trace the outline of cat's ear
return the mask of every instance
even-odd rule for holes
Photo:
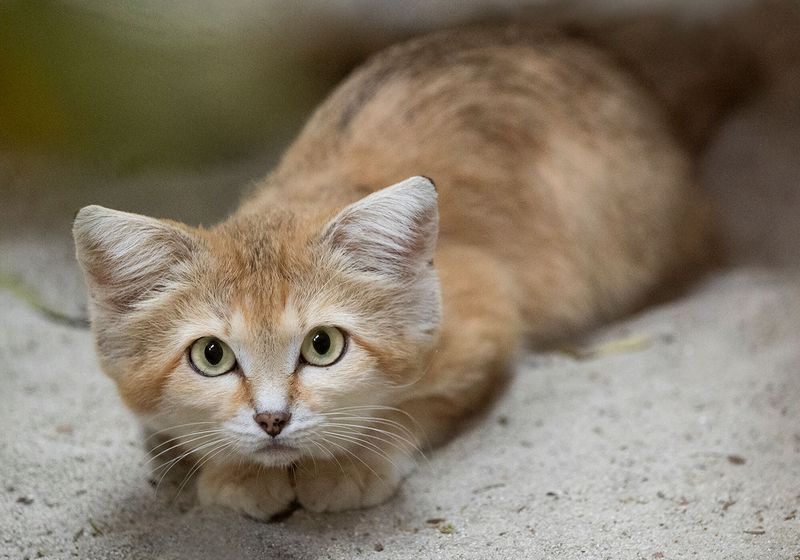
[[[135,214],[117,211],[94,205],[81,208],[74,221],[73,228],[77,259],[83,271],[94,308],[94,313],[118,313],[127,311],[160,292],[165,291],[180,274],[183,267],[198,249],[199,241],[179,225]]]
[[[426,266],[432,261],[438,233],[438,211],[436,190],[431,180],[418,175],[378,191],[348,206],[327,224],[323,232],[323,238],[333,246],[347,255],[355,267],[370,272],[406,275]]]

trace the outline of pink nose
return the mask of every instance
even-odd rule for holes
[[[266,412],[256,414],[254,419],[265,432],[272,437],[276,437],[288,423],[291,417],[291,413],[287,412]]]

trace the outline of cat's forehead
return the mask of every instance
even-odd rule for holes
[[[285,212],[240,216],[209,231],[208,236],[211,247],[212,265],[238,280],[267,283],[271,285],[306,274],[313,265],[319,228],[316,224],[299,218],[294,214]]]
[[[295,326],[310,300],[310,294],[317,293],[320,283],[326,284],[326,272],[320,266],[323,259],[316,253],[319,249],[315,243],[314,230],[302,223],[294,216],[286,214],[242,218],[210,232],[212,267],[217,284],[224,286],[233,323],[250,331],[258,324],[267,327],[282,324]]]
[[[267,271],[273,268],[288,256],[299,251],[307,240],[308,235],[302,235],[302,228],[298,228],[298,221],[292,214],[281,212],[259,215],[245,215],[223,223],[209,232],[209,239],[214,256],[244,272]]]

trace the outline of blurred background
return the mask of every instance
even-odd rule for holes
[[[718,19],[750,2],[746,0],[611,0],[557,2],[509,0],[482,0],[398,2],[394,0],[305,0],[294,2],[271,0],[128,1],[74,0],[4,0],[0,5],[0,275],[4,286],[26,285],[50,303],[78,313],[83,304],[80,280],[73,267],[69,223],[79,207],[89,203],[209,225],[235,207],[241,190],[266,173],[309,114],[331,88],[369,54],[399,39],[435,29],[478,21],[532,18],[556,12],[574,17],[664,11],[689,21]],[[77,301],[64,303],[64,289]],[[777,119],[781,125],[795,117],[784,115]]]
[[[411,34],[475,20],[518,16],[546,3],[507,0],[400,2],[382,0],[281,2],[269,0],[217,0],[162,2],[157,0],[110,2],[95,0],[6,0],[0,8],[0,40],[2,44],[0,106],[0,145],[5,149],[58,156],[118,174],[133,174],[157,168],[188,169],[219,165],[272,151],[293,135],[302,120],[327,91],[370,52]],[[673,2],[660,2],[690,17],[710,17],[719,11],[720,2]],[[617,12],[641,8],[655,9],[657,2],[572,2],[571,11],[597,9],[604,4]]]

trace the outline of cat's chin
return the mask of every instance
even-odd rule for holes
[[[302,458],[303,455],[299,449],[287,446],[281,446],[271,445],[251,453],[250,457],[260,464],[269,467],[286,467]]]

